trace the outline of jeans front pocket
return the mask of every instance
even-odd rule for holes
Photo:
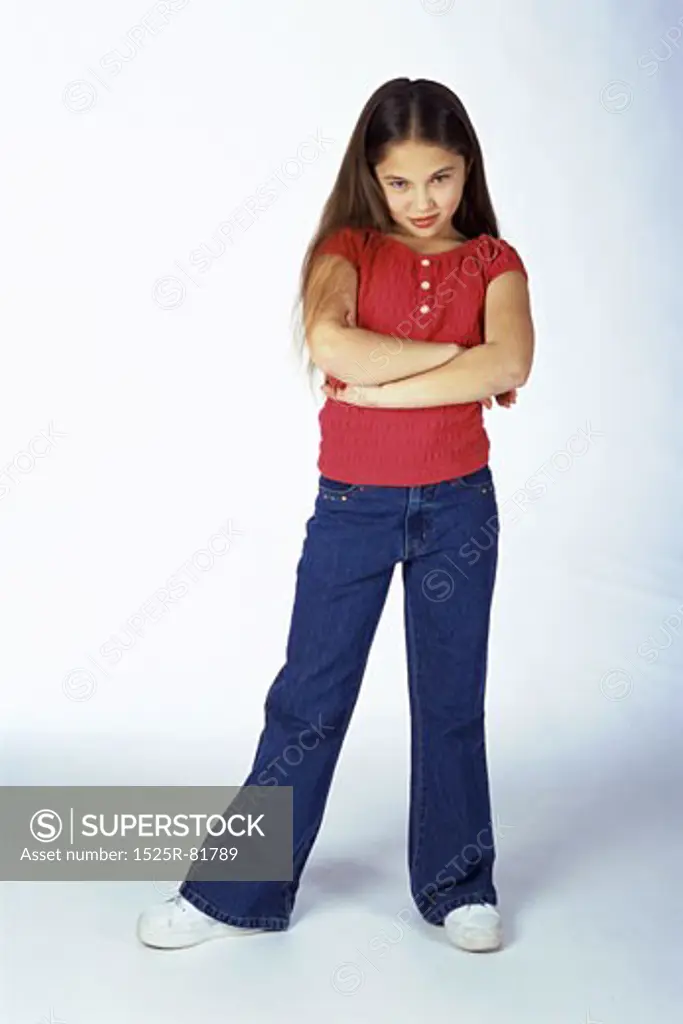
[[[360,485],[336,480],[322,475],[319,475],[319,495],[323,498],[329,500],[341,500],[346,498],[350,495],[359,490]]]
[[[483,494],[493,491],[493,481],[490,467],[488,464],[468,474],[451,479],[447,482],[454,487],[467,490],[477,490]]]

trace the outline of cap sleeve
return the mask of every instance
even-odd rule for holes
[[[525,266],[519,254],[515,248],[503,239],[492,239],[486,239],[490,243],[485,261],[487,283],[504,273],[508,271],[520,271],[528,281],[528,274]]]
[[[362,248],[362,240],[360,230],[348,227],[344,227],[336,231],[318,246],[316,250],[317,254],[334,255],[339,255],[345,258],[357,268],[359,264]]]

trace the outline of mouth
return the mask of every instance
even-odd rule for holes
[[[410,218],[412,224],[419,229],[428,228],[435,224],[438,219],[438,213],[426,218],[416,219]]]

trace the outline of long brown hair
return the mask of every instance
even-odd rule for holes
[[[373,228],[383,232],[391,231],[394,223],[375,173],[376,164],[381,163],[390,145],[406,141],[422,142],[440,146],[464,157],[467,161],[468,171],[461,201],[452,219],[453,228],[468,239],[484,234],[499,238],[499,229],[486,182],[482,152],[475,130],[462,102],[456,94],[440,83],[424,79],[397,78],[386,82],[375,91],[365,105],[353,131],[332,190],[324,206],[318,227],[306,251],[301,270],[300,283],[294,309],[295,324],[294,328],[295,346],[300,358],[307,354],[303,308],[316,248],[341,227]],[[306,370],[310,377],[315,367],[308,357]]]

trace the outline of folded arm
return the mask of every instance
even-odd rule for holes
[[[485,342],[468,349],[457,358],[440,367],[413,376],[408,379],[387,383],[375,388],[355,388],[347,398],[354,404],[394,408],[426,407],[474,402],[518,388],[525,384],[530,374],[534,347],[534,335],[527,282],[519,271],[509,271],[492,280],[487,289],[485,304]],[[344,391],[337,396],[344,402]]]
[[[440,343],[413,341],[383,334],[351,326],[344,327],[329,325],[322,336],[317,363],[328,375],[349,384],[380,385],[409,380],[414,376],[445,367],[456,357],[466,352],[466,348],[453,343]]]
[[[376,386],[402,380],[449,364],[455,357],[459,357],[467,350],[455,343],[440,343],[413,341],[355,327],[357,302],[358,276],[355,267],[343,257],[323,254],[314,261],[304,304],[304,314],[307,343],[313,362],[329,376],[349,384]]]

